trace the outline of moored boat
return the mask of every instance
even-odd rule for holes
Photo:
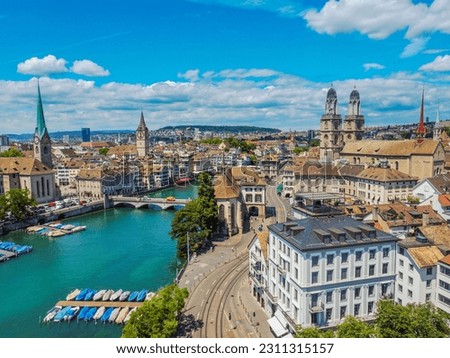
[[[135,301],[139,293],[139,291],[134,291],[129,295],[128,300],[130,302]]]
[[[133,313],[134,312],[137,310],[137,307],[135,307],[131,309],[126,316],[123,322],[124,323],[128,322],[131,317],[131,316]]]
[[[114,307],[109,307],[102,316],[100,320],[105,323],[108,320],[114,309]]]
[[[62,308],[62,306],[55,306],[50,310],[49,310],[43,320],[44,323],[51,322],[49,321],[53,320],[56,315]]]
[[[102,301],[107,301],[109,300],[111,296],[114,292],[114,291],[110,289],[108,290],[107,290],[102,298]]]
[[[88,311],[89,311],[89,307],[88,306],[84,306],[81,310],[79,314],[78,315],[77,320],[84,320]]]
[[[94,296],[97,292],[96,290],[91,289],[86,295],[84,298],[85,301],[88,301],[92,300]]]
[[[124,321],[130,309],[129,307],[123,307],[120,311],[120,312],[117,317],[115,321],[116,324],[122,324]]]
[[[64,320],[67,321],[71,321],[77,314],[81,307],[77,306],[72,308],[64,315]]]
[[[74,300],[77,295],[80,294],[81,290],[79,289],[75,289],[75,290],[68,294],[66,298],[67,302],[68,301]]]
[[[71,232],[75,233],[76,232],[82,231],[86,229],[86,226],[78,226],[74,227],[72,230],[71,228]]]
[[[146,295],[146,296],[145,300],[147,301],[152,299],[156,294],[153,292],[148,292]]]
[[[122,288],[121,290],[120,288],[119,290],[113,293],[110,298],[110,301],[116,301],[120,296],[123,292]]]
[[[120,301],[125,301],[129,296],[131,292],[129,291],[125,291],[120,295],[119,300]]]
[[[102,299],[102,298],[106,292],[106,291],[107,290],[103,289],[99,291],[93,296],[93,300],[96,301],[98,301]]]
[[[75,298],[76,301],[80,301],[84,300],[85,297],[90,290],[89,288],[86,288],[82,290]]]
[[[72,308],[71,306],[67,306],[63,308],[55,315],[55,317],[53,319],[54,322],[59,322],[63,320],[65,315],[66,315],[68,311]]]
[[[107,308],[103,306],[99,308],[98,309],[93,317],[94,320],[96,321],[102,317],[106,309]]]
[[[92,320],[95,315],[97,311],[97,307],[91,307],[87,313],[85,317],[85,321],[89,321]]]
[[[114,323],[121,309],[120,307],[116,307],[112,312],[109,318],[108,317],[108,322],[110,323]]]
[[[143,299],[145,299],[148,292],[148,290],[144,289],[140,291],[137,296],[136,301],[140,302],[145,300]]]

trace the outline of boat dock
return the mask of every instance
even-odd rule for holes
[[[0,250],[0,262],[3,261],[9,260],[10,258],[18,256],[17,255],[17,253],[9,251],[4,250]]]
[[[144,302],[139,302],[117,301],[68,301],[62,300],[64,301],[59,301],[54,305],[63,307],[68,306],[77,306],[98,307],[96,308],[103,307],[112,307],[117,308],[128,307],[132,308],[136,307],[140,307]]]

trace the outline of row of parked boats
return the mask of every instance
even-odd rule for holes
[[[32,233],[40,234],[42,236],[54,237],[58,237],[74,233],[85,230],[87,226],[78,226],[70,224],[63,224],[59,222],[54,222],[48,224],[44,226],[34,226],[27,228],[27,232]]]
[[[66,300],[69,301],[116,301],[141,302],[149,299],[153,297],[154,293],[149,291],[145,289],[138,291],[125,291],[121,289],[115,291],[111,289],[103,289],[98,291],[90,288],[86,288],[82,290],[76,289],[67,295]]]
[[[32,250],[32,246],[28,245],[19,245],[13,242],[7,242],[9,241],[1,242],[0,240],[0,250],[8,251],[15,254],[14,256],[20,255],[23,254],[28,253]],[[2,253],[0,253],[0,261],[2,261],[8,257]]]
[[[81,308],[80,306],[65,306],[65,307],[57,305],[47,312],[47,313],[43,320],[44,323],[65,321],[69,322],[73,320],[89,322],[92,321],[106,323],[124,324],[130,319],[131,315],[138,307],[129,308],[131,307],[107,307],[103,306],[99,307],[91,307],[85,306]]]

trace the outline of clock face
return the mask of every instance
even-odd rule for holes
[[[143,132],[138,132],[137,134],[137,138],[142,139],[144,136]]]
[[[37,137],[35,137],[34,141],[37,145],[39,142],[39,138]]]

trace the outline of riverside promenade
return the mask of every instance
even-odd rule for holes
[[[223,241],[214,241],[215,248],[197,257],[192,258],[189,264],[180,278],[179,283],[179,287],[186,287],[189,291],[190,297],[202,290],[210,290],[207,286],[207,279],[219,279],[221,276],[220,270],[223,265],[242,255],[248,258],[248,247],[255,235],[253,231],[253,227],[257,228],[262,223],[264,231],[267,227],[263,224],[269,224],[273,221],[265,218],[265,223],[260,220],[254,220],[251,229],[248,233],[236,235]],[[265,311],[261,308],[255,299],[252,295],[250,280],[246,274],[234,288],[231,297],[232,297],[227,313],[233,318],[224,320],[223,332],[227,332],[227,337],[246,338],[270,338],[274,337],[267,322],[269,318]],[[192,302],[188,300],[186,309],[191,313],[199,312],[204,302]]]

